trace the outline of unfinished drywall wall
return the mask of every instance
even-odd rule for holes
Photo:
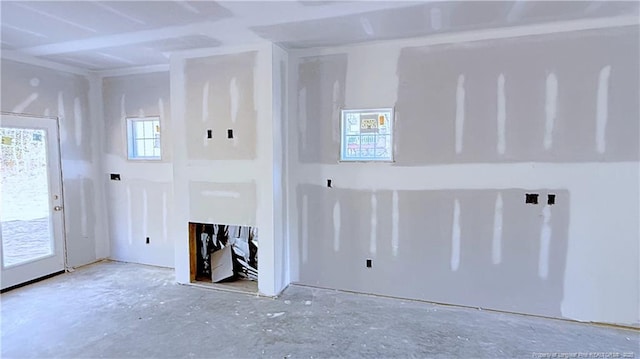
[[[601,33],[572,33],[550,40],[548,36],[472,43],[465,46],[446,45],[405,48],[401,50],[397,73],[399,85],[396,112],[397,165],[421,165],[431,163],[516,161],[559,162],[606,161],[632,161],[638,159],[638,122],[629,120],[640,116],[637,103],[627,100],[629,94],[638,92],[639,71],[633,56],[611,56],[638,49],[637,37],[622,29]],[[598,117],[600,112],[606,112],[606,119]],[[406,117],[420,121],[403,121]],[[458,122],[442,120],[458,118]],[[458,98],[463,91],[464,99]]]
[[[191,120],[191,125],[187,127],[187,141],[189,158],[203,160],[238,160],[243,159],[252,160],[256,158],[256,109],[254,87],[257,55],[255,51],[219,56],[187,59],[185,66],[185,94],[188,105],[184,116]],[[233,130],[233,135],[230,139],[229,130]]]
[[[170,163],[172,159],[171,137],[169,132],[171,117],[169,91],[169,71],[164,71],[102,78],[103,102],[105,122],[105,153],[126,159],[127,155],[126,117],[144,117],[155,116],[160,117],[161,127],[161,139],[162,159],[158,162]]]
[[[302,120],[297,122],[300,135],[298,139],[299,157],[301,162],[310,162],[335,163],[340,143],[339,132],[339,122],[331,120],[339,117],[340,109],[345,107],[345,90],[347,67],[347,54],[332,54],[320,57],[305,57],[300,60],[298,75],[298,88],[297,97],[298,109],[297,116]],[[332,126],[327,126],[325,122],[329,122]]]
[[[289,282],[283,281],[282,248],[277,246],[282,230],[282,213],[284,206],[276,206],[275,192],[283,186],[283,156],[276,157],[276,153],[282,154],[282,128],[280,120],[274,122],[274,82],[281,79],[273,76],[275,66],[281,66],[281,60],[275,60],[272,43],[237,49],[230,48],[181,53],[172,56],[171,71],[171,92],[174,145],[174,166],[173,170],[175,205],[175,215],[172,221],[171,232],[175,242],[175,265],[178,282],[189,283],[189,222],[218,223],[256,227],[260,234],[258,290],[263,294],[276,296]],[[233,138],[229,138],[228,130],[233,130]]]
[[[581,320],[639,326],[638,227],[638,117],[638,27],[625,27],[564,33],[559,25],[550,33],[528,37],[526,31],[514,32],[514,38],[479,41],[450,37],[448,45],[428,38],[396,41],[361,46],[296,51],[291,55],[288,158],[290,195],[291,280],[326,287]],[[344,91],[345,109],[395,107],[395,163],[338,163],[337,126],[339,119],[332,111],[339,91]],[[346,65],[345,83],[327,87],[323,79],[338,79]],[[526,194],[539,194],[537,205],[525,203]],[[547,194],[555,194],[554,204],[547,204]],[[310,107],[321,116],[308,117]],[[593,263],[617,263],[610,267]]]
[[[173,242],[169,236],[169,222],[174,210],[173,201],[173,191],[171,114],[169,92],[169,72],[165,71],[103,78],[102,83],[105,136],[103,183],[108,193],[107,201],[111,239],[111,258],[124,261],[172,267],[174,257]],[[127,154],[127,118],[155,116],[160,118],[161,138],[161,159],[151,161],[129,160]],[[119,175],[118,180],[111,180],[111,174]]]
[[[107,179],[104,184],[107,188],[108,192],[107,202],[109,207],[108,219],[111,236],[111,249],[110,258],[123,261],[172,267],[174,258],[173,243],[169,235],[169,224],[172,199],[172,186],[170,182],[155,182],[144,179],[131,178],[121,181],[111,181]],[[146,238],[150,238],[147,244]]]
[[[4,59],[1,64],[2,86],[1,110],[5,112],[36,116],[58,117],[60,126],[60,140],[64,198],[67,260],[69,266],[77,266],[107,257],[109,253],[108,238],[108,229],[106,225],[102,186],[100,178],[100,122],[95,113],[95,109],[98,104],[93,100],[98,91],[95,79],[88,75],[78,75]]]
[[[298,236],[304,240],[299,255],[302,260],[300,275],[307,283],[320,286],[479,307],[560,316],[566,256],[570,197],[568,191],[551,189],[457,190],[383,190],[375,191],[343,189],[308,184],[298,187],[297,207],[302,208],[304,228],[298,227]],[[524,205],[524,193],[539,193],[542,204]],[[548,192],[556,195],[557,205],[545,205]],[[372,268],[366,268],[366,259],[372,259]],[[331,266],[325,265],[326,258],[331,258]]]
[[[256,223],[255,212],[256,204],[256,185],[254,182],[248,183],[221,183],[193,181],[189,183],[189,191],[190,201],[193,205],[192,209],[194,213],[193,219],[203,223],[214,223],[215,220],[221,223]]]

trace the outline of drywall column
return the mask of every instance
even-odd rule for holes
[[[190,283],[189,245],[188,238],[189,207],[187,163],[187,150],[185,141],[186,137],[185,99],[184,82],[185,58],[174,54],[170,60],[170,83],[171,115],[174,120],[171,126],[171,132],[173,136],[173,154],[174,158],[173,169],[174,216],[169,222],[169,232],[174,244],[174,265],[177,283]]]
[[[110,241],[111,235],[110,229],[108,223],[108,211],[109,209],[105,187],[99,184],[104,175],[103,171],[104,165],[103,157],[104,151],[105,141],[104,137],[105,129],[103,118],[103,95],[102,80],[98,75],[92,73],[87,76],[90,82],[89,97],[89,102],[90,118],[97,119],[93,121],[94,145],[97,149],[92,155],[92,160],[94,164],[93,169],[92,177],[96,179],[94,208],[93,211],[102,219],[95,222],[96,243],[95,248],[95,259],[110,258],[111,250],[111,245]]]
[[[286,133],[288,94],[287,88],[288,54],[281,48],[274,45],[272,63],[272,101],[273,121],[272,125],[273,137],[273,163],[273,201],[274,223],[274,245],[275,287],[279,291],[283,289],[290,283],[289,270],[289,243],[287,231],[287,206],[288,198],[286,157],[287,137]]]
[[[274,128],[272,102],[272,45],[269,44],[258,50],[255,66],[254,97],[256,104],[257,115],[256,119],[258,131],[256,137],[257,153],[256,159],[257,171],[254,175],[257,193],[256,212],[256,223],[259,235],[258,266],[258,284],[260,293],[267,295],[278,295],[281,289],[276,287],[277,268],[276,259],[276,248],[274,200]]]
[[[175,241],[175,259],[176,277],[179,283],[189,283],[188,223],[193,222],[256,226],[258,230],[259,291],[266,295],[277,295],[286,284],[275,279],[283,277],[282,258],[275,256],[281,230],[276,229],[275,218],[281,219],[280,207],[274,207],[275,188],[280,180],[274,173],[274,156],[280,143],[275,141],[280,130],[274,122],[272,90],[273,54],[272,44],[265,44],[249,47],[202,50],[179,53],[172,56],[170,69],[174,148],[174,176],[175,214],[170,230]],[[233,130],[233,138],[229,138],[229,130]]]

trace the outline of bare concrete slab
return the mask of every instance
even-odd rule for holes
[[[592,353],[605,355],[613,353],[635,357],[639,355],[640,335],[639,331],[518,315],[477,310],[291,285],[279,298],[273,299],[175,284],[173,270],[118,262],[101,262],[2,295],[1,354],[3,358],[95,357],[118,358],[210,357],[229,358],[330,358],[335,357],[512,358],[552,357],[553,353],[565,354]]]
[[[200,287],[205,288],[209,288],[213,289],[247,294],[259,295],[258,284],[259,282],[245,279],[236,280],[227,282],[217,283],[202,281],[196,281],[191,283],[191,285]]]

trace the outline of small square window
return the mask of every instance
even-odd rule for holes
[[[146,117],[144,118],[127,118],[128,155],[128,159],[153,160],[161,160],[160,126],[158,117]]]
[[[385,108],[381,109],[341,110],[341,142],[340,161],[357,161],[368,162],[372,161],[385,162],[393,162],[393,108]]]

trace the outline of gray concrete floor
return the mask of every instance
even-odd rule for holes
[[[396,357],[439,358],[529,358],[592,353],[590,358],[603,358],[610,353],[639,357],[640,332],[636,331],[511,314],[491,312],[297,286],[290,286],[279,298],[274,299],[175,284],[172,270],[146,266],[113,262],[102,262],[31,285],[2,294],[1,353],[3,358],[39,357],[86,358],[100,357],[117,358],[208,357],[231,358],[318,358],[351,357],[387,358]]]

